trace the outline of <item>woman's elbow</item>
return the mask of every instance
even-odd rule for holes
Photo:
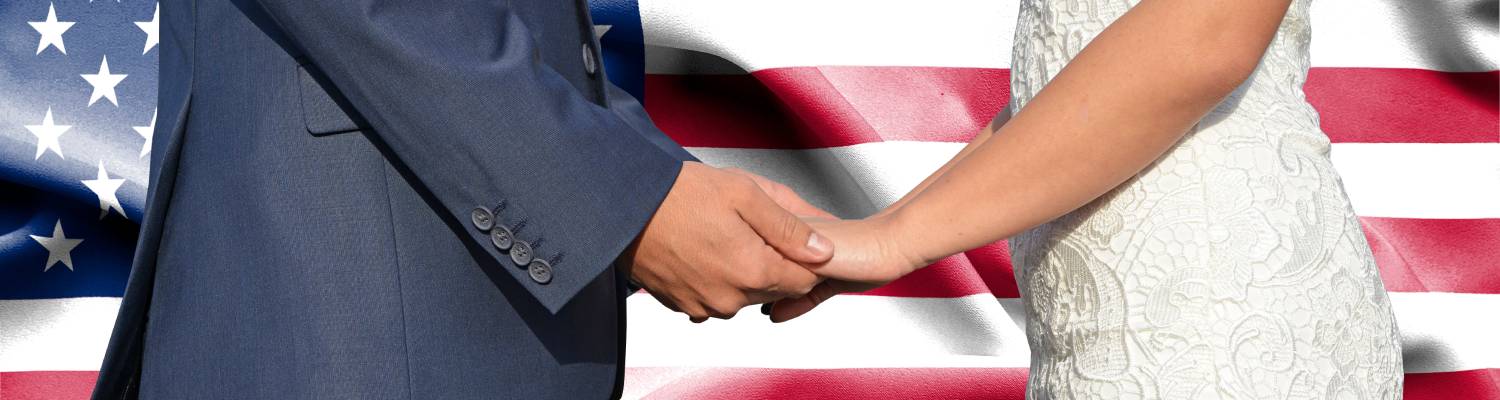
[[[1194,82],[1195,92],[1207,99],[1217,102],[1235,90],[1251,77],[1258,68],[1263,51],[1253,53],[1243,51],[1220,54],[1214,57],[1206,57],[1196,63],[1190,78]]]

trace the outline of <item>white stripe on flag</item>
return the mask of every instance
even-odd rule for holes
[[[1332,145],[1332,158],[1358,215],[1368,217],[1426,218],[1500,218],[1500,144],[1488,143],[1424,144],[1398,143],[1337,143]],[[801,150],[709,148],[690,148],[691,152],[710,165],[741,168],[787,184],[814,204],[842,217],[865,216],[896,200],[958,152],[965,144],[941,142],[874,142],[841,147]]]
[[[1426,292],[1392,292],[1392,304],[1402,336],[1404,368],[1406,372],[1443,372],[1490,368],[1500,368],[1500,341],[1496,338],[1500,329],[1500,318],[1496,318],[1500,305],[1500,295]]]
[[[1492,71],[1500,68],[1500,36],[1494,26],[1496,17],[1492,11],[1480,11],[1479,2],[1464,0],[1312,0],[1312,26],[1311,62],[1314,67],[1408,68],[1458,72]]]
[[[749,71],[788,66],[851,65],[1007,68],[1010,63],[1010,47],[1019,4],[1015,1],[967,0],[930,0],[916,3],[872,2],[853,0],[798,1],[794,0],[741,0],[719,1],[680,0],[641,0],[639,4],[645,44],[649,45],[703,52],[719,56]],[[647,73],[661,73],[656,64],[648,60]]]
[[[869,368],[1028,367],[1029,352],[1021,323],[1020,299],[997,299],[988,293],[956,298],[903,298],[876,296],[840,296],[820,306],[814,314],[781,324],[773,324],[754,307],[746,308],[731,320],[715,320],[693,325],[684,315],[667,310],[650,296],[632,296],[627,300],[628,330],[627,367]]]
[[[1331,156],[1358,215],[1372,217],[1451,219],[1500,218],[1500,143],[1442,144],[1413,143],[1334,143]]]
[[[900,66],[1010,68],[1012,42],[1020,1],[932,0],[916,3],[874,2],[854,0],[741,0],[719,1],[679,0],[640,0],[640,10],[648,58],[646,71],[655,74],[735,72],[721,68],[685,70],[700,63],[679,63],[685,55],[675,50],[687,50],[716,55],[747,71],[796,66]],[[1500,56],[1500,42],[1490,25],[1494,17],[1471,13],[1467,1],[1351,0],[1315,0],[1312,7],[1312,65],[1316,67],[1364,67],[1425,69],[1458,72],[1495,70]]]
[[[99,297],[35,300],[0,300],[0,372],[31,371],[97,371],[101,365],[120,302],[120,298]]]
[[[781,324],[770,324],[751,307],[734,319],[694,325],[682,315],[670,312],[648,296],[632,296],[629,300],[628,367],[882,368],[967,367],[1028,367],[1029,360],[1019,299],[998,299],[998,305],[987,294],[956,298],[905,298],[874,296],[843,296],[834,298],[804,318]],[[1443,372],[1500,367],[1500,346],[1493,334],[1500,331],[1500,319],[1482,318],[1500,308],[1500,294],[1390,293],[1402,334],[1406,372]]]
[[[867,216],[894,202],[954,156],[966,144],[947,142],[909,142],[890,141],[857,144],[849,146],[814,149],[771,149],[689,148],[690,152],[708,165],[740,168],[788,185],[813,204],[841,217],[848,218]]]
[[[874,296],[837,296],[810,315],[784,324],[771,324],[753,308],[744,309],[736,319],[694,325],[682,315],[668,311],[648,295],[631,296],[627,301],[629,320],[628,367],[884,368],[969,367],[1026,368],[1029,359],[1019,299],[997,299],[983,294],[956,298],[909,298]],[[99,367],[119,302],[119,298],[67,298],[42,300],[0,300],[0,321],[6,328],[0,342],[0,372],[31,371],[93,371]],[[1500,295],[1433,293],[1390,293],[1403,336],[1406,372],[1441,372],[1500,367],[1500,342],[1494,341],[1494,332],[1500,332],[1500,321],[1490,317],[1500,306]]]

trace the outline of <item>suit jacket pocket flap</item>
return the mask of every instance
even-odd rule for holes
[[[329,90],[325,90],[325,85],[318,79],[306,67],[298,66],[298,73],[301,108],[306,128],[310,134],[318,136],[368,129],[368,125],[356,115],[345,110],[354,110],[346,102],[335,98],[335,94]]]

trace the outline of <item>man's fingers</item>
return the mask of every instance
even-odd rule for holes
[[[738,211],[742,219],[768,244],[779,252],[785,259],[807,264],[821,264],[831,259],[834,250],[832,241],[818,234],[807,224],[799,218],[776,204],[762,191],[753,189],[746,200],[741,202]]]
[[[777,251],[757,243],[761,247],[758,255],[744,255],[737,257],[749,262],[738,267],[745,270],[754,270],[758,273],[746,283],[746,304],[766,303],[788,298],[795,298],[804,296],[825,279],[802,265],[786,259]]]
[[[703,304],[691,303],[679,303],[680,312],[688,316],[690,321],[694,323],[701,323],[712,317],[710,313]]]
[[[826,281],[816,286],[804,296],[775,302],[770,311],[770,318],[772,322],[779,323],[796,318],[805,314],[840,292],[838,288],[840,281]]]

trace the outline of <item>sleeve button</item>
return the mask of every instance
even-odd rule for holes
[[[510,258],[514,261],[516,265],[524,267],[529,265],[533,260],[533,254],[529,243],[519,240],[515,240],[509,251]]]
[[[484,207],[476,207],[471,212],[471,221],[476,228],[482,231],[489,231],[494,225],[493,213],[488,209]]]
[[[530,262],[528,266],[528,274],[533,281],[540,284],[546,284],[550,282],[552,278],[552,269],[549,263],[544,260],[536,259]]]
[[[490,238],[493,245],[498,249],[502,251],[510,250],[513,246],[514,242],[513,236],[510,230],[503,226],[494,226],[490,233]]]

